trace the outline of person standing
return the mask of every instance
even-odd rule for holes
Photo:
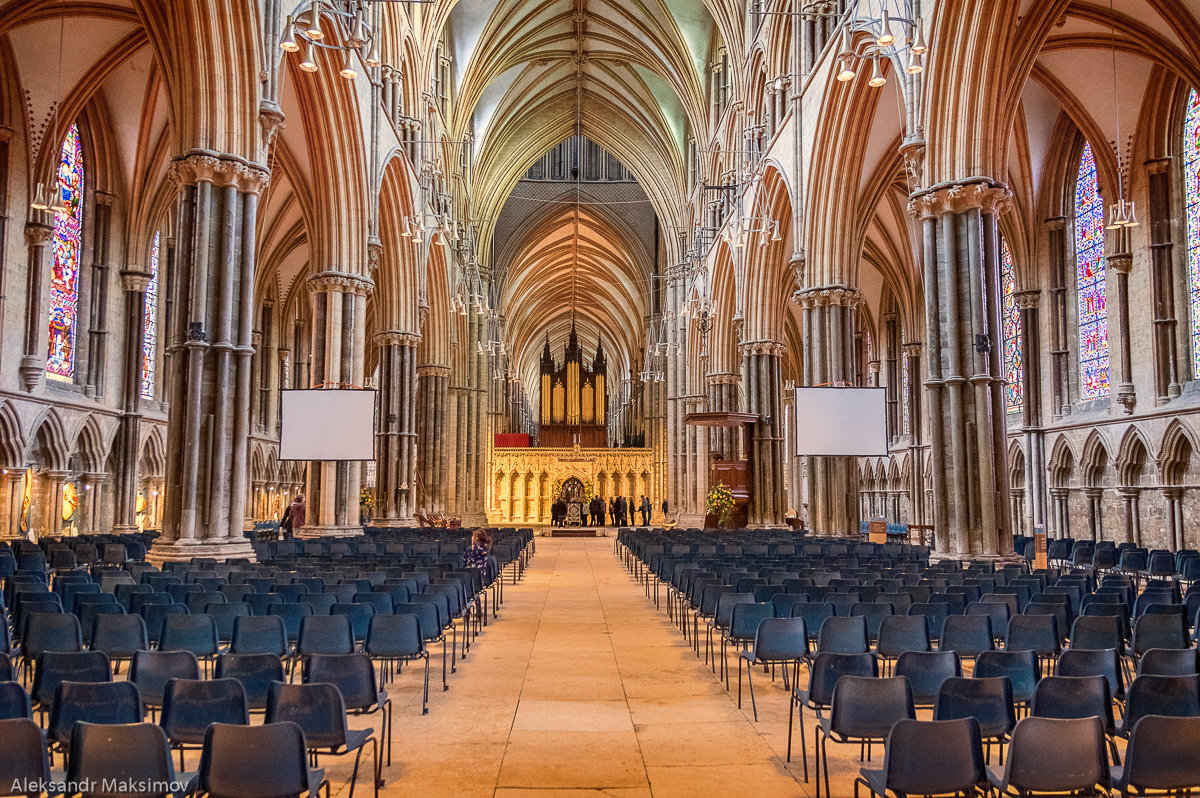
[[[661,507],[663,518],[664,524],[668,519],[668,502],[665,498],[662,502]]]
[[[626,526],[626,514],[627,510],[626,505],[626,500],[624,496],[618,496],[616,499],[616,524],[619,526]]]
[[[288,509],[288,519],[289,523],[288,532],[288,537],[292,536],[302,528],[306,522],[306,505],[304,496],[300,493],[295,499]]]
[[[644,495],[641,498],[640,510],[642,517],[642,526],[650,526],[650,518],[652,511],[652,506],[648,497]]]
[[[611,522],[614,526],[617,525],[617,513],[615,501],[615,498],[610,498],[608,504],[609,514],[611,518]]]

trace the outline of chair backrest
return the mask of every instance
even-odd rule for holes
[[[367,654],[350,654],[338,655],[314,654],[305,661],[303,671],[303,681],[312,683],[327,682],[336,685],[340,691],[347,708],[354,710],[368,709],[376,705],[380,699],[375,670]]]
[[[77,652],[83,650],[83,640],[81,626],[77,617],[71,614],[34,612],[25,618],[22,633],[22,654],[28,658],[34,658],[44,652]]]
[[[1125,692],[1124,673],[1119,652],[1115,649],[1077,649],[1073,647],[1061,653],[1056,664],[1055,674],[1059,676],[1104,676],[1108,682],[1110,696],[1123,698]]]
[[[896,795],[973,794],[980,783],[986,781],[979,725],[973,717],[929,722],[903,718],[895,722],[887,738],[884,767],[887,788]]]
[[[1074,621],[1071,633],[1070,648],[1075,649],[1124,649],[1124,638],[1122,619],[1117,615],[1082,615]]]
[[[286,657],[288,650],[287,634],[283,618],[272,615],[263,616],[241,616],[233,618],[233,632],[229,648],[231,654],[255,654],[268,653]]]
[[[1005,640],[1005,648],[1016,650],[1032,650],[1043,656],[1057,655],[1061,648],[1061,639],[1059,634],[1057,618],[1053,615],[1016,615],[1010,618]]]
[[[1019,702],[1032,700],[1036,684],[1041,677],[1041,671],[1036,652],[1029,650],[1007,650],[983,652],[977,657],[973,673],[977,677],[996,677],[1003,676],[1009,678],[1013,688],[1014,699]]]
[[[268,607],[267,617],[279,617],[283,623],[287,640],[293,642],[298,639],[303,619],[316,614],[313,606],[305,602],[298,603],[285,603],[273,604]]]
[[[835,616],[835,610],[832,604],[821,601],[812,601],[805,599],[800,599],[793,602],[789,613],[791,617],[800,617],[805,620],[806,630],[811,638],[816,638],[826,618]]]
[[[189,651],[202,658],[214,656],[219,648],[218,633],[215,619],[208,614],[189,615],[167,615],[163,620],[162,632],[158,649],[165,651],[180,650]]]
[[[289,721],[297,723],[304,733],[306,745],[310,749],[324,748],[337,749],[346,742],[346,707],[339,689],[333,684],[326,682],[291,684],[278,681],[271,684],[268,691],[265,722],[270,723]]]
[[[201,675],[198,661],[195,655],[187,651],[139,651],[134,654],[129,673],[129,681],[136,685],[142,698],[143,703],[149,706],[161,706],[167,682],[175,678],[199,680]]]
[[[215,676],[219,679],[226,678],[235,679],[241,683],[245,692],[249,709],[260,710],[266,707],[269,687],[272,682],[285,680],[282,658],[273,653],[257,653],[253,654],[218,654]]]
[[[825,619],[820,628],[817,647],[818,652],[846,654],[858,654],[870,651],[867,627],[867,618],[860,616],[834,616]]]
[[[34,701],[43,707],[49,707],[53,700],[58,685],[64,681],[81,682],[108,682],[112,680],[112,673],[110,663],[106,655],[97,651],[85,652],[47,652],[40,655],[36,662],[31,695]]]
[[[327,616],[312,615],[302,618],[297,644],[297,653],[302,655],[319,654],[349,654],[354,652],[354,637],[350,618],[345,615],[333,615]]]
[[[927,618],[923,615],[889,615],[881,619],[877,644],[877,651],[879,655],[887,657],[896,657],[907,651],[929,651],[931,647]]]
[[[419,620],[415,615],[408,613],[377,615],[371,617],[364,646],[365,653],[373,657],[405,657],[419,655],[424,649],[424,644],[421,636]]]
[[[726,629],[730,627],[735,606],[742,604],[755,604],[755,598],[753,593],[730,592],[720,594],[717,603],[715,611],[715,623],[719,628]]]
[[[1132,643],[1133,653],[1138,656],[1154,648],[1164,648],[1182,649],[1190,647],[1190,642],[1185,619],[1176,615],[1158,614],[1143,614],[1134,621]]]
[[[934,715],[934,720],[947,720],[970,717],[975,718],[980,725],[982,735],[992,737],[1008,734],[1015,725],[1016,721],[1011,682],[1005,677],[979,677],[975,678],[951,677],[943,682],[937,698]]]
[[[79,721],[72,730],[67,775],[67,782],[92,785],[92,789],[82,791],[87,798],[115,798],[119,796],[131,798],[169,798],[172,794],[171,789],[154,789],[172,784],[176,780],[167,737],[159,726],[149,723],[135,723],[119,725],[101,725]]]
[[[160,723],[172,742],[194,744],[203,742],[206,728],[213,723],[248,724],[248,704],[245,691],[240,681],[232,678],[201,680],[175,678],[168,681],[165,688]]]
[[[753,650],[757,661],[774,662],[798,660],[808,656],[808,637],[804,618],[764,618],[757,628]]]
[[[1100,718],[1064,719],[1027,717],[1018,722],[1012,735],[1003,782],[1020,790],[1052,792],[1092,791],[1097,784],[1107,785],[1109,778],[1103,724]]]
[[[47,749],[41,730],[33,720],[24,717],[0,719],[0,740],[4,740],[4,756],[0,756],[0,788],[5,791],[13,784],[47,784],[52,779]],[[42,791],[36,790],[29,793],[37,796]],[[19,793],[5,792],[10,795]]]
[[[1162,715],[1180,717],[1191,717],[1200,716],[1200,685],[1196,676],[1172,676],[1145,675],[1136,677],[1128,687],[1124,719],[1126,728],[1131,729],[1140,718],[1149,715]]]
[[[141,616],[131,616],[131,614],[117,614],[113,616],[102,614],[92,619],[91,634],[91,649],[108,655],[109,660],[130,659],[134,652],[151,648],[149,639],[146,635],[146,624]]]
[[[901,719],[915,719],[913,696],[908,679],[902,676],[883,678],[852,676],[846,676],[839,679],[834,689],[830,712],[830,729],[835,735],[850,738],[886,739],[893,725]]]
[[[200,791],[225,798],[288,798],[309,793],[309,775],[306,743],[301,728],[292,721],[252,726],[215,723],[206,730],[197,780]],[[264,751],[272,752],[270,756],[263,756]]]
[[[774,604],[769,603],[740,603],[733,606],[730,622],[729,633],[731,638],[741,641],[749,641],[753,640],[761,622],[766,619],[774,618]]]
[[[0,681],[0,720],[15,718],[32,718],[32,713],[30,696],[19,683],[8,681]]]
[[[1169,649],[1155,648],[1147,651],[1143,654],[1138,663],[1138,675],[1153,675],[1184,676],[1200,674],[1200,661],[1197,650],[1193,648],[1177,649]]]
[[[878,675],[878,661],[871,653],[851,654],[840,654],[826,652],[817,654],[813,661],[809,679],[808,700],[812,706],[828,706],[832,700],[834,690],[838,681],[844,676],[874,677]]]
[[[1143,717],[1134,725],[1125,756],[1123,779],[1130,785],[1146,790],[1176,790],[1195,789],[1200,783],[1200,758],[1194,754],[1200,747],[1200,717],[1172,717],[1151,715]]]
[[[945,619],[939,639],[939,650],[952,650],[958,652],[961,657],[975,657],[994,648],[994,641],[990,617],[986,615],[948,615]]]
[[[49,740],[65,745],[69,745],[72,727],[78,722],[113,724],[141,723],[144,717],[144,709],[136,686],[127,681],[107,682],[79,682],[63,681],[57,686],[47,727],[47,736]]]
[[[1031,712],[1034,716],[1056,718],[1076,718],[1096,716],[1105,720],[1106,732],[1113,728],[1112,699],[1107,678],[1100,675],[1087,676],[1052,676],[1041,679],[1036,687]]]
[[[909,680],[914,702],[920,705],[933,705],[936,701],[942,684],[947,678],[960,677],[962,673],[960,659],[955,651],[908,651],[899,655],[893,672],[897,676],[903,676]]]

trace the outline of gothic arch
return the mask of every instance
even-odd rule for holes
[[[1106,487],[1109,476],[1109,467],[1112,459],[1107,445],[1099,432],[1093,429],[1086,440],[1080,460],[1080,466],[1085,487]]]
[[[5,400],[0,402],[0,466],[12,468],[22,468],[25,464],[24,452],[25,444],[22,434],[20,421],[11,403]]]
[[[1119,476],[1120,484],[1133,486],[1141,484],[1146,471],[1153,463],[1150,447],[1147,438],[1140,428],[1131,425],[1127,430],[1120,443],[1117,454],[1116,461],[1117,472]]]
[[[64,471],[69,467],[70,452],[61,418],[56,408],[48,408],[33,424],[29,447],[25,460],[39,469]]]
[[[77,430],[71,450],[69,459],[77,458],[83,470],[89,472],[104,472],[108,453],[108,447],[105,437],[101,432],[95,417],[89,414],[83,420]]]
[[[1069,487],[1075,474],[1075,466],[1077,459],[1075,454],[1066,435],[1060,435],[1054,443],[1049,461],[1049,470],[1051,478],[1051,486],[1063,488]]]
[[[1195,460],[1196,452],[1200,450],[1195,435],[1188,426],[1176,419],[1172,419],[1163,436],[1157,461],[1159,469],[1159,482],[1163,485],[1183,485],[1185,474],[1194,476],[1196,467]]]

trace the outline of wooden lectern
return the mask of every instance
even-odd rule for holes
[[[731,489],[735,502],[735,509],[730,523],[735,527],[743,527],[747,524],[748,508],[752,495],[752,468],[750,460],[741,458],[727,459],[712,458],[710,462],[710,487],[723,483]],[[734,453],[750,450],[751,426],[759,420],[759,414],[728,412],[694,412],[684,415],[685,424],[702,427],[744,429],[745,438],[743,445],[733,444]],[[705,527],[716,526],[716,517],[706,516]]]

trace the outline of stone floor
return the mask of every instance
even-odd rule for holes
[[[384,796],[553,796],[558,795],[681,796],[812,796],[815,785],[803,783],[797,737],[794,763],[786,765],[787,691],[760,671],[756,675],[759,721],[754,723],[747,692],[742,710],[737,705],[736,670],[729,693],[613,554],[613,539],[537,539],[537,552],[522,583],[506,586],[504,606],[450,679],[450,691],[440,691],[440,651],[432,657],[430,713],[420,715],[419,671],[408,670],[388,688],[395,702],[393,765],[385,768]],[[849,796],[857,766],[857,748],[833,746],[833,795]],[[349,761],[326,759],[336,795],[348,795]],[[358,795],[369,795],[369,780],[357,788]]]

